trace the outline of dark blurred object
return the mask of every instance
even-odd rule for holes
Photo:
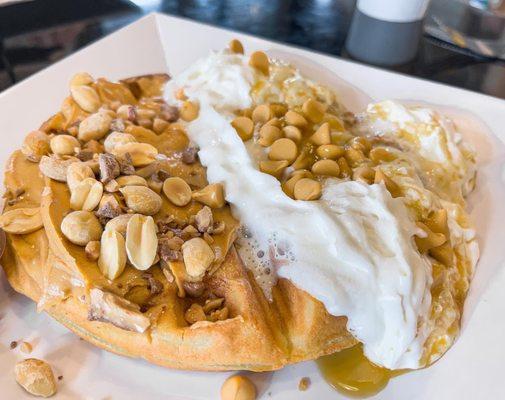
[[[0,6],[0,91],[92,42],[134,21],[149,12],[157,11],[243,32],[333,55],[350,58],[344,47],[356,0],[131,0],[34,0]],[[492,61],[446,48],[446,44],[440,41],[423,37],[417,58],[411,63],[389,69],[505,98],[505,88],[502,83],[505,78],[505,66],[501,63]],[[216,48],[226,44],[216,42]]]
[[[347,39],[346,48],[351,55],[358,60],[381,66],[392,66],[401,65],[413,60],[417,53],[423,30],[423,19],[429,0],[370,0],[358,0]]]
[[[505,0],[433,0],[428,13],[426,28],[426,32],[439,39],[474,53],[487,57],[505,60]]]

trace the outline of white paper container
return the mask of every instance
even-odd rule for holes
[[[503,399],[502,383],[505,360],[505,201],[502,165],[505,160],[505,102],[495,98],[376,69],[255,38],[163,15],[150,15],[63,60],[0,94],[0,160],[3,166],[9,154],[20,145],[26,133],[35,128],[58,108],[68,91],[67,82],[76,71],[87,71],[96,77],[102,76],[113,79],[148,73],[165,72],[175,74],[212,49],[221,49],[232,38],[240,38],[248,51],[263,49],[296,63],[307,75],[333,86],[342,94],[342,101],[352,110],[358,110],[369,100],[365,93],[377,100],[391,98],[436,104],[457,118],[458,126],[477,148],[480,166],[477,192],[471,196],[472,213],[477,226],[482,255],[466,306],[461,337],[450,351],[438,362],[428,369],[407,374],[393,380],[376,399]],[[170,370],[108,353],[82,341],[45,315],[36,313],[34,303],[13,292],[1,273],[0,287],[0,399],[32,399],[15,383],[12,372],[15,362],[25,357],[18,349],[10,351],[9,342],[25,338],[36,346],[31,356],[49,360],[56,374],[65,376],[59,384],[57,399],[218,399],[221,384],[228,373],[200,373]],[[323,381],[314,363],[307,362],[273,373],[251,374],[259,389],[262,399],[337,399],[342,397]],[[309,376],[313,384],[307,392],[298,392],[299,378]],[[462,113],[458,109],[474,112],[477,117]],[[345,78],[353,87],[340,80],[338,76]],[[482,126],[487,126],[489,133],[482,133]]]

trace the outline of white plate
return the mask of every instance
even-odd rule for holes
[[[76,71],[88,71],[94,76],[115,79],[141,74],[168,71],[175,74],[212,49],[220,49],[237,36],[249,51],[263,49],[293,61],[309,76],[336,87],[341,92],[341,100],[353,110],[358,110],[370,97],[378,100],[392,98],[440,105],[454,115],[468,140],[476,145],[479,155],[479,169],[478,189],[470,200],[478,231],[482,255],[466,306],[462,334],[452,349],[438,362],[430,368],[401,376],[393,380],[376,399],[496,399],[504,397],[502,379],[505,356],[505,274],[504,270],[505,238],[505,193],[502,175],[502,164],[505,159],[505,101],[467,91],[387,72],[244,35],[162,15],[150,15],[82,50],[0,94],[0,161],[4,164],[10,152],[19,146],[27,132],[36,127],[57,109],[68,92],[67,82]],[[9,350],[11,340],[26,339],[36,344],[32,356],[48,360],[58,375],[65,376],[59,384],[58,399],[216,399],[227,373],[199,373],[169,370],[101,351],[81,340],[45,315],[36,313],[34,304],[11,290],[2,274],[0,283],[0,397],[7,399],[30,399],[14,381],[12,371],[15,362],[24,356],[19,350]],[[314,363],[307,362],[272,373],[251,375],[259,387],[262,399],[337,399],[342,397],[327,385],[320,376]],[[298,392],[297,387],[299,379],[308,375],[313,382],[308,392]],[[351,85],[342,81],[338,76],[345,78]]]

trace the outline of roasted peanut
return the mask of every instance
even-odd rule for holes
[[[67,176],[67,171],[70,165],[76,162],[80,162],[77,158],[73,157],[63,158],[59,158],[55,156],[42,156],[42,157],[39,163],[39,169],[45,176],[57,181],[66,182]]]
[[[44,361],[37,359],[31,358],[18,362],[15,366],[14,370],[16,381],[21,386],[29,393],[35,396],[48,397],[55,395],[57,389],[53,372],[49,364]]]
[[[101,103],[98,95],[95,89],[89,86],[81,85],[76,86],[72,86],[70,89],[71,95],[73,99],[81,109],[87,112],[92,113],[96,112],[99,108]]]
[[[126,235],[126,249],[128,258],[134,267],[140,270],[147,270],[155,261],[157,253],[158,241],[156,233],[156,226],[152,217],[138,214],[134,214],[128,221]]]
[[[103,230],[101,225],[96,216],[91,211],[73,211],[64,217],[61,224],[61,231],[70,242],[80,246],[86,246],[91,241],[99,241]]]
[[[82,121],[79,125],[78,135],[78,139],[84,141],[88,141],[93,139],[98,140],[102,139],[109,131],[112,119],[108,113],[101,111],[89,116]]]
[[[162,200],[160,196],[148,187],[144,186],[124,186],[118,190],[123,194],[127,206],[136,213],[147,215],[154,215],[160,211],[162,204]]]
[[[76,86],[81,86],[85,85],[86,86],[91,84],[94,80],[92,76],[89,73],[85,72],[81,72],[74,74],[74,75],[71,79],[69,84],[70,88]]]
[[[87,165],[81,162],[74,162],[68,166],[66,174],[66,178],[67,184],[71,191],[82,181],[87,178],[94,178],[95,176],[92,169]]]
[[[196,237],[185,242],[182,246],[182,253],[186,271],[191,281],[200,281],[203,277],[206,271],[214,260],[215,256],[210,246],[202,238]]]
[[[48,136],[45,132],[41,131],[31,131],[25,138],[22,146],[21,151],[26,158],[30,161],[35,162],[39,162],[42,156],[48,155],[50,148],[50,141]]]
[[[90,211],[94,210],[99,203],[102,197],[103,192],[103,188],[102,184],[93,178],[86,178],[80,182],[75,186],[71,192],[70,205],[73,210],[81,210]]]
[[[125,240],[123,236],[118,232],[114,230],[105,230],[102,235],[100,246],[100,254],[98,260],[98,266],[103,275],[107,277],[108,279],[113,280],[120,276],[125,269],[127,258]]]
[[[112,132],[105,138],[104,145],[105,151],[109,153],[114,154],[115,148],[127,143],[136,143],[137,141],[133,135],[125,133],[119,132]]]
[[[105,226],[105,230],[114,230],[118,232],[124,236],[126,236],[126,233],[127,225],[133,214],[122,214],[108,221],[106,225]]]
[[[158,150],[153,146],[147,143],[130,142],[118,145],[113,148],[112,154],[118,157],[124,157],[127,153],[130,155],[132,163],[134,167],[140,167],[145,166],[155,161],[158,154]]]
[[[165,195],[174,205],[182,207],[188,204],[191,200],[192,196],[192,192],[190,186],[182,178],[176,177],[170,177],[165,180],[163,184],[163,191]]]
[[[70,135],[56,135],[50,140],[50,145],[52,152],[58,155],[72,155],[81,148],[80,142],[74,137]]]
[[[121,176],[115,179],[120,188],[121,187],[130,186],[148,186],[146,179],[142,177],[135,175],[124,175],[126,176]]]
[[[98,241],[91,241],[86,244],[85,249],[86,258],[91,261],[95,261],[99,259],[100,253],[100,242]],[[102,233],[102,237],[103,239],[103,235]]]

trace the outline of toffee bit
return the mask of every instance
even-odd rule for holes
[[[81,161],[88,161],[93,159],[93,152],[88,150],[83,150],[78,153],[77,153],[76,157]]]
[[[61,375],[56,378],[60,381],[63,379],[63,376]]]
[[[174,238],[170,239],[160,239],[158,243],[158,253],[162,261],[167,262],[171,261],[179,260],[182,258],[181,254],[179,250],[183,242],[178,238]],[[178,239],[178,241],[173,239]]]
[[[104,184],[108,182],[120,175],[120,165],[112,154],[100,154],[98,158],[100,173],[101,180]]]
[[[202,281],[198,282],[191,282],[183,281],[183,286],[186,292],[189,296],[194,298],[202,296],[203,293],[205,289],[205,285]]]
[[[195,147],[188,147],[182,152],[182,156],[181,158],[183,163],[188,164],[192,164],[196,162],[198,149]]]
[[[157,174],[159,180],[164,181],[170,177],[172,176],[166,171],[162,169],[160,169]]]
[[[111,123],[110,129],[113,131],[122,132],[124,132],[126,128],[124,121],[120,118],[116,118],[118,119],[114,119]]]
[[[299,382],[298,389],[301,391],[307,391],[310,386],[311,382],[310,378],[306,377],[302,377]]]
[[[257,257],[259,258],[263,258],[265,254],[266,253],[262,250],[261,250],[257,252]]]
[[[11,350],[16,348],[18,344],[18,342],[16,341],[11,341],[10,346],[10,348]]]
[[[117,160],[119,164],[121,174],[124,175],[134,175],[136,171],[135,171],[133,164],[132,158],[130,153],[126,153],[121,157],[117,159]]]
[[[161,111],[159,117],[169,122],[174,122],[178,120],[179,116],[179,111],[176,106],[171,106],[166,104],[162,104]]]
[[[163,284],[158,280],[150,273],[145,273],[141,275],[148,281],[148,285],[147,285],[150,291],[151,295],[156,295],[162,292],[163,290]]]

